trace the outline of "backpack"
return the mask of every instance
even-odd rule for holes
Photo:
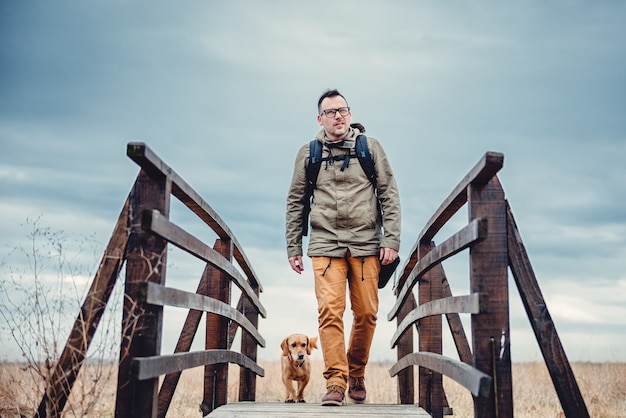
[[[341,171],[348,167],[350,158],[356,156],[364,172],[376,191],[377,189],[377,178],[373,160],[369,151],[366,136],[362,134],[357,136],[355,146],[355,154],[345,154],[334,156],[322,157],[322,143],[316,139],[310,141],[309,148],[309,163],[306,169],[306,181],[304,201],[304,209],[302,218],[303,236],[308,235],[308,219],[310,211],[311,200],[317,181],[322,162],[331,160],[336,161],[343,161]],[[380,202],[378,205],[380,214]]]

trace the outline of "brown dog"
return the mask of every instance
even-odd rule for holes
[[[317,336],[310,338],[303,334],[291,334],[284,339],[280,345],[282,349],[281,367],[282,371],[282,380],[286,389],[286,398],[285,403],[305,402],[303,393],[310,379],[311,371],[311,366],[309,357],[312,349],[317,348]],[[294,388],[293,381],[297,381],[297,392]]]

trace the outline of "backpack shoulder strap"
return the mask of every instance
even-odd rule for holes
[[[315,139],[310,141],[309,148],[309,160],[306,171],[307,187],[310,186],[313,190],[316,184],[322,160],[322,144],[319,140]]]
[[[319,140],[315,139],[309,142],[309,158],[305,173],[306,177],[305,194],[303,199],[304,209],[302,220],[303,237],[308,234],[308,217],[310,212],[311,198],[316,185],[319,172],[321,167],[322,157],[322,144]]]
[[[355,151],[360,164],[363,170],[370,181],[376,191],[377,183],[377,177],[376,173],[373,159],[371,157],[367,143],[367,137],[362,134],[357,137],[355,145]]]

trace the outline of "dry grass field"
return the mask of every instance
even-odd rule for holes
[[[574,363],[572,367],[591,416],[595,418],[626,417],[626,363]],[[515,418],[540,418],[564,417],[557,397],[546,369],[543,363],[522,363],[513,365],[513,379]],[[85,367],[81,374],[66,408],[64,417],[113,417],[116,367],[108,366],[108,370]],[[35,383],[28,372],[17,365],[3,363],[0,372],[0,418],[31,416],[39,401],[41,386]],[[198,406],[202,396],[202,367],[184,372],[167,417],[200,417]],[[397,403],[396,380],[388,375],[389,364],[376,363],[369,366],[366,377],[369,403]],[[257,402],[283,402],[284,392],[280,378],[280,363],[276,362],[260,362],[265,371],[265,377],[257,379]],[[454,417],[473,417],[472,397],[466,390],[448,379],[443,380],[448,401],[454,412]],[[313,377],[305,393],[306,402],[319,402],[325,390],[321,374],[322,362],[315,360],[313,366]],[[229,390],[230,402],[235,402],[239,366],[230,366]]]

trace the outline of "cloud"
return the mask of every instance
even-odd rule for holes
[[[384,145],[398,179],[403,211],[402,257],[410,249],[426,221],[465,174],[487,150],[505,153],[505,164],[499,175],[549,306],[570,345],[584,345],[577,358],[594,359],[598,346],[617,347],[625,337],[606,331],[624,312],[621,299],[603,304],[623,282],[626,219],[622,210],[626,169],[622,161],[626,142],[625,46],[623,42],[626,5],[608,1],[585,4],[495,4],[483,1],[457,3],[454,8],[435,2],[344,1],[332,6],[271,0],[266,2],[138,3],[22,2],[5,2],[0,5],[0,177],[3,261],[24,235],[19,225],[40,215],[53,228],[96,237],[98,243],[106,243],[139,168],[124,154],[129,141],[145,142],[210,203],[243,244],[263,282],[270,312],[260,327],[275,341],[284,327],[315,329],[315,301],[310,299],[311,277],[297,277],[286,267],[283,230],[286,194],[297,150],[317,133],[315,101],[324,88],[337,87],[348,97],[354,117]],[[175,251],[170,271],[191,289],[202,268]],[[392,325],[381,321],[376,339],[375,358],[388,358]],[[457,265],[448,262],[451,281],[462,294],[467,267],[464,259]],[[286,293],[308,307],[306,317],[289,323],[290,301],[282,297]],[[185,226],[198,227],[187,210],[173,203],[171,218]],[[466,222],[464,207],[449,229],[436,238],[439,243]],[[514,333],[527,333],[523,310],[516,308]],[[381,300],[381,320],[394,301],[391,293]],[[600,349],[597,359],[619,357]],[[208,242],[214,239],[212,232],[199,232]]]

